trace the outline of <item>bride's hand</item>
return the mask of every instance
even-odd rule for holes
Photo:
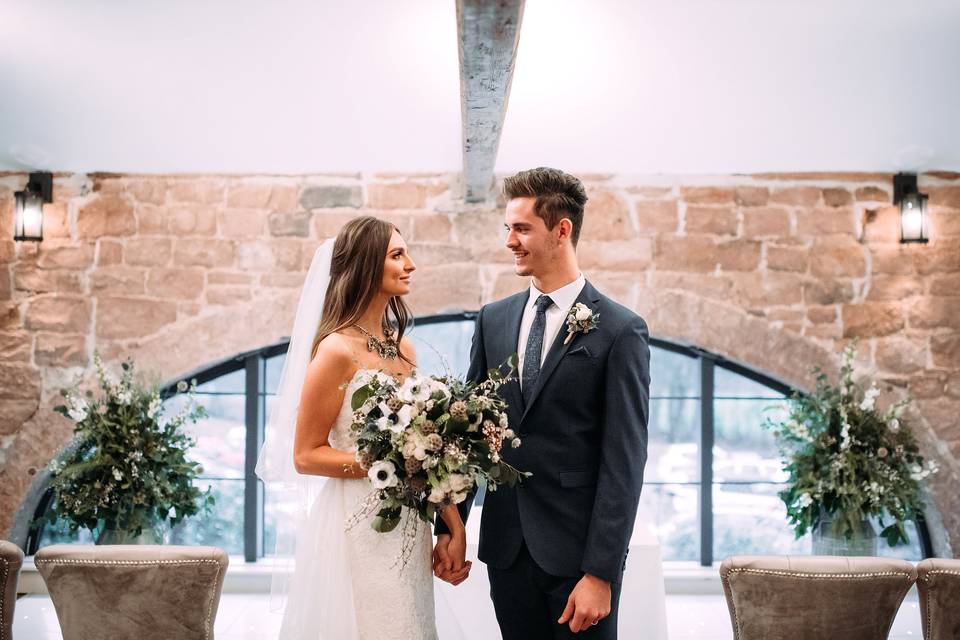
[[[466,537],[464,529],[457,532],[453,533],[447,547],[448,555],[452,563],[449,569],[455,574],[461,572],[465,564],[466,548]]]
[[[453,545],[453,554],[450,549],[453,536],[449,534],[438,534],[433,556],[433,567],[435,576],[455,586],[460,584],[468,577],[472,566],[472,562],[463,562],[460,571],[452,571],[454,560],[457,555],[456,550],[458,545]],[[463,536],[463,545],[465,551],[465,536]]]

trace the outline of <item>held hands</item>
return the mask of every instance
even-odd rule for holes
[[[438,534],[433,554],[433,567],[435,575],[439,578],[456,586],[465,580],[469,575],[472,563],[465,560],[466,550],[466,538],[465,531],[461,529],[458,533],[450,534]]]
[[[558,621],[558,625],[567,623],[572,633],[576,633],[586,630],[610,614],[611,606],[611,589],[610,582],[586,573],[577,584],[569,596],[566,607]]]

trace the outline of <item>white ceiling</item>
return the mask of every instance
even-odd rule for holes
[[[0,170],[34,168],[69,171],[190,172],[456,171],[461,168],[459,81],[454,0],[136,0],[1,0],[0,5]],[[568,169],[636,174],[783,171],[886,171],[900,169],[960,169],[960,1],[944,0],[527,0],[515,76],[497,167],[500,172],[546,164]]]

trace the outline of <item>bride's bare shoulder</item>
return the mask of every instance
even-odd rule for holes
[[[337,372],[349,370],[354,364],[355,359],[353,349],[349,337],[334,333],[327,336],[318,344],[310,365],[310,369],[319,369],[328,372]]]

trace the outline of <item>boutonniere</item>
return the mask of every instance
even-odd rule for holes
[[[566,319],[567,335],[564,341],[565,345],[569,343],[575,334],[580,332],[587,334],[597,327],[599,314],[594,312],[591,308],[582,303],[578,303],[569,309]]]

